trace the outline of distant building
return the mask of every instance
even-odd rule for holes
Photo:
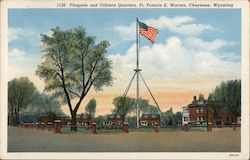
[[[141,118],[140,119],[140,125],[143,126],[149,126],[156,125],[160,125],[160,115],[158,114],[143,114]]]
[[[117,114],[117,115],[110,114],[112,115],[108,115],[107,117],[107,121],[111,122],[113,126],[114,125],[121,125],[123,123],[123,119],[121,115]]]
[[[188,124],[189,120],[189,113],[187,105],[186,107],[183,107],[182,121],[182,125]]]
[[[87,124],[87,126],[92,124],[92,116],[89,114],[85,114],[81,113],[83,114],[78,114],[76,115],[77,123],[78,126],[86,126]]]
[[[237,123],[239,118],[236,117],[226,111],[224,107],[219,106],[213,107],[204,100],[197,100],[195,95],[192,102],[187,107],[183,107],[183,126],[184,124],[197,125],[203,126],[208,125],[206,124],[210,122],[214,125],[225,125],[235,123]]]
[[[198,125],[206,125],[207,122],[212,122],[212,117],[211,117],[213,113],[211,107],[208,106],[205,102],[205,100],[198,100],[197,101],[196,96],[194,96],[192,103],[188,105],[189,119],[189,124]]]

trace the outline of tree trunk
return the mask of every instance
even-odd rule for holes
[[[77,131],[76,120],[76,112],[73,111],[71,114],[71,131]]]
[[[206,110],[207,114],[206,112],[207,120],[207,130],[209,128],[208,125],[209,121],[208,123],[209,119],[209,107],[207,105],[207,112]]]
[[[15,107],[14,111],[13,124],[13,126],[17,126],[17,109]]]
[[[11,109],[10,118],[10,126],[13,126],[13,122],[14,114],[13,108]]]
[[[17,112],[17,127],[19,124],[19,113],[20,111],[18,107]]]
[[[121,117],[122,121],[122,124],[125,123],[125,115],[122,115]]]

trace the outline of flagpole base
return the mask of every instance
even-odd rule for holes
[[[134,69],[135,72],[137,72],[141,71],[141,69]]]

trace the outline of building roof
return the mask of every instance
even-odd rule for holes
[[[114,114],[109,114],[111,115],[107,115],[107,118],[108,120],[118,118],[116,119],[120,119],[122,116],[118,114],[117,113],[116,118]]]
[[[160,118],[160,115],[158,114],[143,114],[141,118]]]

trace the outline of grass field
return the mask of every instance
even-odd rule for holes
[[[63,128],[63,134],[57,134],[43,130],[8,127],[8,152],[240,152],[240,127],[235,131],[230,128],[215,128],[211,133],[204,130],[196,130],[185,132],[179,129],[175,130],[161,129],[159,133],[155,133],[152,129],[130,130],[130,133],[124,133],[120,130],[104,130],[100,131],[96,134],[91,134],[91,130],[80,130],[75,133],[70,132],[67,128]]]

